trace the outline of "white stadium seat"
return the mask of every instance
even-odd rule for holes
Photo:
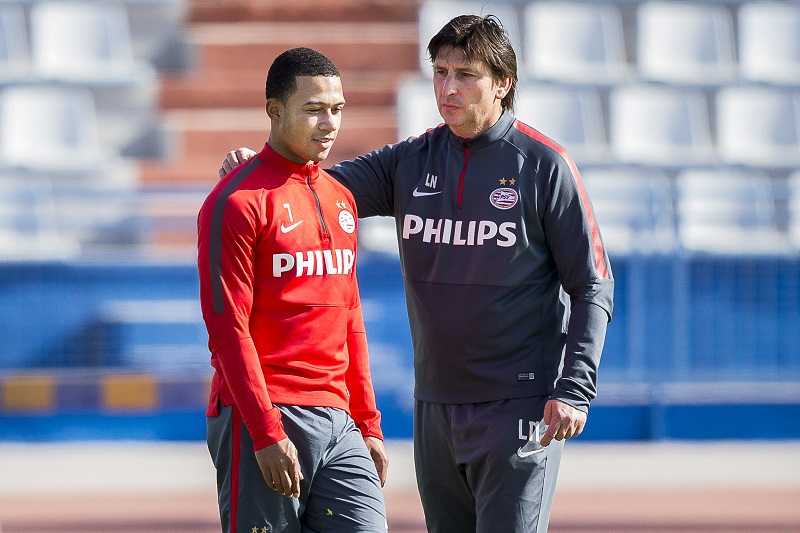
[[[800,84],[800,5],[796,2],[750,2],[742,5],[739,10],[738,23],[740,73],[745,80],[792,84]]]
[[[53,170],[72,168],[83,169],[99,164],[99,142],[97,130],[94,102],[90,92],[86,90],[70,90],[52,87],[12,87],[4,90],[0,95],[0,128],[0,163],[13,167]]]
[[[792,167],[800,165],[800,91],[779,90],[763,87],[731,87],[719,89],[716,97],[718,140],[718,148],[720,159],[727,163],[767,167]]]
[[[401,83],[397,92],[397,106],[398,142],[413,136],[419,136],[429,129],[435,127],[443,122],[436,103],[431,78],[410,78]]]
[[[100,144],[93,98],[89,89],[62,88],[49,86],[21,86],[7,88],[0,92],[0,167],[24,171],[36,171],[61,180],[96,181],[96,186],[104,188],[128,188],[138,180],[136,166],[120,159],[116,153],[105,149]]]
[[[706,100],[701,92],[654,86],[631,86],[613,90],[610,99],[610,122],[612,154],[618,162],[659,165],[677,167],[686,165],[707,164],[713,162],[714,152],[711,140]]]
[[[520,120],[549,137],[566,149],[578,165],[603,163],[607,161],[607,147],[602,109],[599,96],[596,91],[589,89],[570,89],[537,85],[523,85],[518,88],[515,116]]]
[[[605,84],[616,83],[625,79],[629,72],[629,66],[626,60],[621,18],[618,8],[612,4],[596,4],[561,2],[531,2],[526,6],[524,16],[525,72],[529,78],[574,83],[588,83]]]
[[[710,84],[723,83],[734,79],[737,73],[734,57],[734,43],[732,18],[726,6],[676,2],[649,2],[641,5],[638,11],[638,45],[637,49],[639,72],[644,79],[664,82],[698,84]]]
[[[785,234],[779,228],[776,215],[775,196],[771,180],[764,174],[759,172],[711,169],[680,172],[676,180],[676,203],[679,239],[684,248],[697,251],[740,254],[785,253],[788,249],[788,241]]]
[[[79,252],[79,243],[60,233],[49,180],[41,175],[26,173],[0,173],[0,260],[37,260],[62,259],[74,256]]]
[[[583,180],[591,200],[604,243],[610,252],[624,254],[633,252],[646,253],[664,253],[672,251],[676,243],[672,202],[671,183],[666,173],[659,171],[603,167],[582,172]]]
[[[84,83],[135,84],[150,83],[155,77],[154,69],[148,64],[134,61],[128,20],[124,6],[112,3],[66,2],[41,1],[34,4],[30,15],[32,60],[35,73],[40,79]]]

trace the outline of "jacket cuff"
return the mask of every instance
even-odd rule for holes
[[[282,422],[280,410],[274,406],[256,423],[252,424],[248,427],[254,446],[254,451],[259,450],[287,438]]]
[[[356,426],[364,438],[369,436],[384,440],[384,436],[380,427],[380,416],[378,413],[377,417],[359,422],[356,422]]]
[[[573,393],[563,390],[556,390],[550,397],[550,399],[561,401],[583,412],[588,413],[590,401],[577,393]]]

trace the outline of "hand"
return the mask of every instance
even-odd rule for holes
[[[252,158],[256,153],[256,152],[246,147],[242,147],[228,153],[219,171],[219,175],[220,179],[240,164]]]
[[[554,437],[558,441],[569,439],[578,435],[582,432],[587,420],[587,414],[584,412],[558,400],[549,400],[545,406],[543,419],[546,424],[548,424],[548,428],[541,440],[541,446],[548,446]]]
[[[288,497],[300,497],[300,482],[303,478],[298,459],[297,451],[294,445],[288,438],[284,439],[276,443],[256,451],[255,456],[267,485],[278,493]]]
[[[364,440],[368,450],[375,464],[382,488],[385,485],[388,469],[389,460],[385,449],[383,441],[375,437],[367,436]]]

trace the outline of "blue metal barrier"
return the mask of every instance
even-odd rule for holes
[[[741,421],[761,413],[778,413],[787,420],[800,419],[800,257],[685,256],[680,254],[612,257],[616,286],[614,319],[609,326],[599,377],[599,392],[583,439],[735,438],[742,433]],[[103,262],[0,264],[0,334],[4,340],[4,352],[0,360],[0,439],[58,439],[64,436],[111,435],[126,421],[134,425],[127,438],[195,438],[202,433],[205,393],[197,394],[199,385],[184,385],[183,393],[158,384],[153,403],[143,411],[134,404],[132,412],[107,410],[95,386],[75,386],[74,373],[98,376],[122,372],[161,384],[186,373],[205,379],[209,373],[207,339],[197,306],[198,282],[194,264],[158,264],[123,261]],[[400,267],[396,257],[362,252],[358,269],[375,389],[387,437],[410,438],[413,388],[412,353]],[[759,430],[763,438],[800,438],[800,424],[773,424]],[[36,386],[46,400],[39,406],[13,403],[29,394],[15,387]],[[192,397],[192,401],[177,408],[165,398]],[[699,429],[693,422],[712,415],[714,423]],[[33,374],[44,381],[18,381]]]

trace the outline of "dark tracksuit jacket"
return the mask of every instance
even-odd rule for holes
[[[396,223],[414,352],[416,399],[436,403],[471,403],[549,395],[585,411],[596,394],[596,376],[607,325],[613,309],[613,276],[589,200],[575,164],[564,149],[506,112],[491,129],[469,141],[455,135],[444,124],[421,135],[336,165],[328,172],[352,191],[360,216],[394,216]]]

